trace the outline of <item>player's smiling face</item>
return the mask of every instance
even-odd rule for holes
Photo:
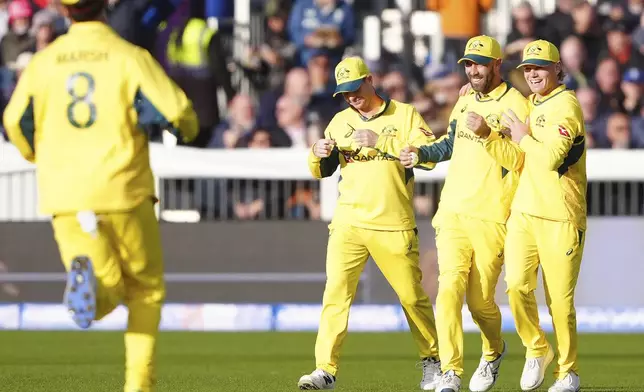
[[[558,76],[557,76],[561,69],[559,64],[553,64],[546,66],[527,65],[523,67],[524,77],[532,93],[534,93],[540,96],[545,96],[558,86]]]
[[[466,74],[473,89],[477,92],[486,94],[490,92],[496,72],[497,65],[497,61],[492,61],[486,65],[475,63],[471,61],[465,61],[464,63]]]

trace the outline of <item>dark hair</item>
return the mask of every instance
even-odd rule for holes
[[[79,2],[73,5],[65,6],[69,13],[69,17],[75,22],[86,22],[100,19],[106,7],[106,0],[80,0]]]

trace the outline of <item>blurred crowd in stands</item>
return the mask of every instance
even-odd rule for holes
[[[392,1],[340,0],[249,0],[252,12],[250,36],[238,33],[231,22],[234,0],[109,0],[108,21],[113,28],[128,40],[149,50],[192,100],[201,124],[200,137],[191,145],[202,148],[230,149],[239,148],[308,147],[319,138],[333,115],[347,106],[341,96],[333,98],[334,68],[343,56],[362,53],[361,19],[374,4],[396,3]],[[507,37],[498,37],[505,47],[504,78],[527,95],[529,91],[521,73],[516,69],[524,44],[535,39],[547,39],[559,46],[566,76],[565,84],[576,91],[582,106],[588,132],[588,148],[644,148],[644,0],[557,0],[555,13],[538,17],[533,7],[536,1],[515,3],[511,10],[511,30]],[[442,58],[428,60],[422,65],[384,50],[379,60],[369,62],[377,87],[391,98],[413,103],[438,137],[446,131],[449,114],[458,97],[459,88],[467,81],[457,62],[469,37],[485,33],[481,21],[496,5],[493,0],[427,0],[414,3],[440,15],[444,46]],[[5,106],[20,75],[34,54],[48,45],[68,28],[68,22],[61,14],[59,0],[0,0],[0,106]],[[304,187],[301,192],[285,192],[286,204],[305,207],[310,218],[318,215],[310,188]],[[265,207],[251,205],[258,198],[251,196],[249,203],[227,206],[238,218],[254,218]],[[226,16],[214,23],[208,17],[214,6]]]
[[[319,138],[331,117],[346,105],[341,97],[332,98],[334,67],[343,55],[361,53],[356,8],[364,6],[364,2],[336,0],[249,0],[254,11],[261,16],[262,29],[233,59],[233,46],[238,45],[232,29],[225,24],[214,26],[206,22],[208,7],[227,8],[231,17],[234,0],[109,0],[109,23],[125,38],[150,50],[194,102],[202,127],[201,137],[192,145],[207,148],[229,148],[306,147]],[[587,141],[590,148],[644,148],[643,96],[644,84],[644,2],[640,0],[601,0],[594,4],[581,0],[558,0],[555,13],[538,18],[528,0],[518,4],[511,9],[512,29],[507,37],[499,37],[505,44],[504,77],[526,94],[530,92],[516,67],[525,43],[538,38],[550,40],[560,47],[568,87],[577,91],[585,115],[590,136]],[[450,110],[457,99],[459,87],[465,82],[463,72],[456,63],[468,37],[483,33],[480,19],[495,6],[494,0],[467,0],[457,2],[426,0],[426,9],[440,13],[445,43],[443,57],[409,69],[408,61],[385,51],[380,60],[369,63],[379,89],[392,98],[413,103],[437,135],[445,131]],[[57,0],[0,0],[0,86],[2,107],[7,102],[21,72],[36,52],[44,48],[67,29],[68,23],[61,14]],[[253,93],[241,93],[240,82],[233,82],[233,72],[250,81]]]

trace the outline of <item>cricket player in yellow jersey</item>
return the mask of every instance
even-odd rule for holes
[[[314,144],[309,156],[309,168],[315,179],[331,176],[340,165],[342,179],[339,185],[340,194],[334,216],[330,226],[326,263],[327,278],[319,329],[315,348],[316,370],[299,378],[299,388],[306,390],[331,389],[335,387],[341,349],[347,330],[350,306],[353,302],[361,273],[370,254],[399,297],[413,337],[418,347],[423,373],[419,388],[432,391],[440,377],[436,332],[432,305],[421,284],[422,275],[419,265],[419,245],[412,201],[414,188],[413,170],[402,167],[397,157],[402,149],[409,145],[425,145],[433,141],[434,137],[427,125],[413,106],[378,95],[374,89],[372,76],[364,61],[358,57],[350,57],[341,61],[335,69],[337,86],[334,95],[342,94],[350,107],[336,114],[325,131],[324,138]],[[432,169],[434,164],[426,164],[425,169]]]
[[[125,392],[152,392],[155,382],[155,348],[165,290],[163,274],[163,259],[158,222],[154,213],[155,189],[150,163],[147,130],[152,127],[180,132],[186,141],[194,138],[198,131],[198,122],[190,102],[183,93],[168,77],[148,52],[121,39],[105,22],[105,0],[62,0],[66,16],[73,21],[69,32],[35,55],[21,76],[3,117],[8,136],[25,158],[36,164],[40,210],[51,216],[54,233],[68,278],[64,301],[74,321],[82,328],[88,328],[93,321],[101,319],[123,302],[129,311],[125,343],[126,349]]]
[[[577,362],[577,339],[574,294],[584,247],[586,224],[586,174],[585,131],[582,111],[576,96],[561,83],[563,76],[558,49],[550,42],[539,40],[530,43],[525,47],[521,65],[525,78],[533,94],[529,97],[530,109],[529,119],[511,111],[504,115],[502,121],[511,131],[513,137],[525,153],[525,161],[509,219],[505,250],[507,291],[517,330],[526,349],[526,361],[520,383],[521,389],[527,392],[536,389],[543,383],[546,369],[555,356],[540,325],[534,292],[537,284],[537,270],[541,266],[547,303],[553,322],[559,357],[555,372],[556,381],[548,392],[577,392],[580,387]]]
[[[448,133],[434,143],[419,148],[409,147],[400,158],[405,167],[412,167],[416,163],[410,153],[418,153],[418,163],[451,161],[437,212],[432,223],[436,230],[439,271],[439,284],[436,308],[436,316],[443,376],[435,391],[442,392],[459,392],[461,387],[461,378],[464,371],[462,311],[464,296],[473,319],[480,329],[482,338],[482,358],[469,383],[470,391],[484,392],[491,389],[496,382],[506,347],[501,335],[501,313],[495,301],[496,286],[502,269],[506,224],[524,156],[518,145],[505,135],[500,122],[501,114],[508,108],[527,117],[528,105],[524,96],[501,78],[502,51],[498,41],[488,36],[476,36],[468,41],[464,55],[458,62],[463,64],[472,89],[470,94],[460,97],[452,112]],[[494,151],[494,157],[485,150]]]

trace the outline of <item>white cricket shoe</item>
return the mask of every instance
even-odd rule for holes
[[[501,362],[505,355],[507,350],[507,343],[503,340],[503,350],[499,357],[492,361],[486,361],[483,357],[481,360],[478,367],[470,380],[469,387],[470,391],[475,392],[487,392],[493,387],[498,377]]]
[[[526,360],[520,382],[520,384],[522,391],[532,391],[540,387],[544,381],[546,369],[554,359],[554,352],[551,346],[548,346],[548,350],[545,356],[535,358],[531,358]]]
[[[554,384],[548,389],[548,392],[578,392],[580,389],[580,380],[579,376],[575,373],[571,371],[566,374],[563,378],[556,380]]]
[[[420,389],[427,391],[433,391],[440,380],[442,372],[441,371],[441,363],[439,359],[431,357],[433,358],[424,358],[419,364],[422,368],[422,378],[420,382]]]
[[[307,375],[303,375],[298,382],[298,386],[300,390],[330,390],[335,388],[336,377],[321,369],[317,369],[311,373]]]
[[[460,392],[461,379],[453,370],[449,370],[449,371],[443,374],[436,388],[436,392]]]

